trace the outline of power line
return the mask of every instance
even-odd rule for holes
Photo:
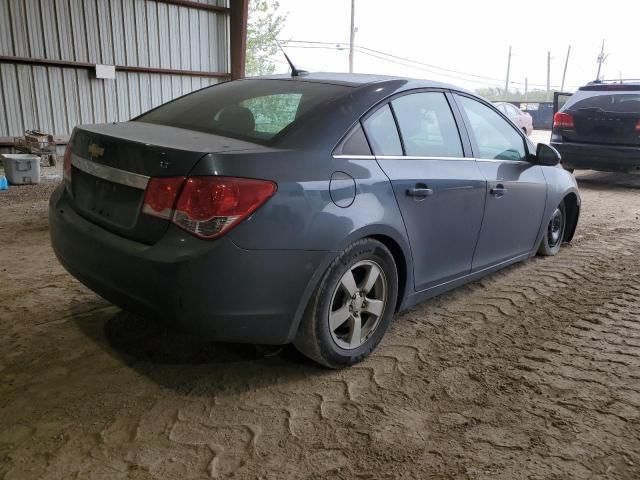
[[[405,57],[398,56],[390,53],[358,45],[355,45],[359,52],[389,62],[443,76],[469,82],[475,81],[477,83],[494,86],[498,86],[504,81],[494,77],[490,77],[437,66]],[[326,45],[323,48],[331,50],[344,50],[348,48],[348,44],[343,42],[311,41],[309,40],[283,40],[282,43],[286,43],[292,48],[321,48],[316,45]],[[449,72],[465,76],[463,77],[447,74],[433,70],[425,69],[390,60],[394,59],[413,64],[418,65],[445,72]],[[528,83],[528,86],[547,88],[542,84]],[[525,82],[512,81],[509,83],[524,86]],[[475,79],[489,80],[491,82],[475,80],[465,77],[471,77]],[[304,45],[290,45],[293,43],[306,44]],[[552,88],[559,88],[556,84]]]
[[[491,86],[497,86],[499,82],[495,81],[490,82],[479,80],[472,80],[459,76],[441,72],[421,67],[404,61],[400,61],[385,57],[369,51],[363,47],[355,46],[355,49],[360,53],[388,62],[430,73],[448,78],[452,78],[468,82],[472,81],[478,83]],[[346,49],[345,47],[337,46],[330,46],[306,45],[302,46],[294,45],[287,45],[292,48],[311,49],[317,49],[336,50],[341,51]]]
[[[423,71],[444,77],[451,78],[468,82],[474,82],[496,87],[499,86],[499,82],[489,82],[481,80],[470,80],[470,79],[450,74],[439,72],[422,67],[384,57],[361,49],[356,47],[359,53],[373,57],[385,61],[414,69]]]
[[[484,76],[455,70],[437,66],[408,58],[395,55],[382,51],[373,49],[359,45],[355,45],[357,48],[381,55],[416,64],[435,69],[482,79],[494,81],[499,83],[503,80],[497,78]],[[332,42],[297,40],[290,40],[285,43],[321,44],[319,45],[332,45],[334,48],[339,49],[347,48],[346,43],[340,42]],[[299,46],[291,45],[291,47],[298,48],[306,48]]]

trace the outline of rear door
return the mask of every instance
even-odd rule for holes
[[[528,162],[528,153],[524,137],[520,131],[488,105],[474,98],[458,93],[455,97],[463,113],[479,168],[487,182],[486,203],[482,227],[473,261],[473,269],[476,270],[495,265],[531,251],[534,246],[542,220],[546,201],[546,183],[541,167]]]
[[[450,106],[448,95],[442,91],[422,91],[397,97],[364,120],[364,128],[378,162],[391,181],[408,232],[413,256],[415,287],[418,292],[468,273],[470,269],[474,250],[480,229],[484,204],[485,182],[474,160],[466,157],[458,126]],[[469,150],[468,140],[464,137],[467,150]]]

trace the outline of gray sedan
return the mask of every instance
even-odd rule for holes
[[[559,154],[548,145],[535,145],[496,108],[473,94],[447,84],[402,78],[343,74],[311,74],[254,78],[223,83],[194,92],[123,123],[76,127],[64,157],[64,182],[50,197],[51,240],[56,254],[66,269],[91,289],[121,307],[214,340],[274,344],[293,343],[303,354],[328,367],[341,367],[362,360],[379,344],[395,313],[448,290],[535,255],[555,255],[574,235],[580,211],[580,197],[574,178],[558,166]]]

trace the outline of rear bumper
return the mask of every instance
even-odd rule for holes
[[[146,245],[120,237],[90,222],[78,215],[68,203],[64,190],[61,186],[55,191],[50,200],[49,217],[52,246],[62,265],[81,282],[106,299],[122,308],[213,340],[273,344],[283,344],[291,341],[316,273],[326,261],[328,252],[316,251],[243,250],[226,238],[213,241],[200,240],[171,226],[162,239],[154,245]]]
[[[562,157],[562,164],[565,168],[588,169],[617,172],[640,173],[640,147],[635,147],[607,145],[553,142],[552,140],[551,145],[559,151]]]

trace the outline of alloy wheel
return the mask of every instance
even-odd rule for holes
[[[562,210],[560,208],[556,208],[548,225],[547,233],[548,243],[550,248],[554,248],[560,243],[561,243],[564,232],[564,218]]]
[[[387,301],[387,279],[382,268],[375,262],[368,260],[363,260],[350,267],[341,278],[333,294],[328,321],[332,338],[339,347],[350,350],[357,348],[364,344],[377,328],[384,313]]]

